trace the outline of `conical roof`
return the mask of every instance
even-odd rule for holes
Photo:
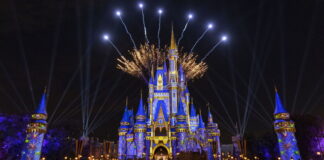
[[[141,116],[145,116],[145,111],[143,103],[142,96],[141,98],[138,106],[138,110],[136,116],[143,115]]]
[[[126,105],[124,112],[121,122],[128,122],[129,124],[129,116],[127,107]]]
[[[180,116],[181,115],[185,116],[186,114],[184,110],[184,104],[182,103],[182,99],[180,99],[178,107],[177,114],[175,115]]]
[[[170,47],[171,50],[176,50],[177,48],[177,47],[174,35],[173,27],[172,25],[171,34]]]
[[[192,100],[191,105],[190,109],[191,107],[190,112],[190,117],[196,117],[197,115],[193,101]]]
[[[37,114],[46,114],[47,116],[46,105],[46,97],[47,99],[46,88],[44,92],[42,95],[42,97],[39,105],[38,106],[37,110],[36,111]]]
[[[199,115],[199,121],[198,128],[205,128],[205,125],[202,118],[202,115]]]
[[[288,113],[286,109],[284,107],[282,103],[279,95],[277,91],[275,93],[275,109],[274,114],[284,113]]]

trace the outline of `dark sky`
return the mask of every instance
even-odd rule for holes
[[[272,123],[274,84],[277,86],[286,108],[294,114],[308,114],[324,116],[324,27],[323,14],[324,8],[322,0],[283,0],[219,1],[215,0],[205,1],[168,1],[146,1],[145,6],[145,15],[149,38],[152,43],[156,43],[158,17],[155,10],[161,6],[164,10],[161,28],[161,37],[162,45],[168,45],[172,22],[178,38],[186,20],[186,14],[191,10],[194,14],[194,19],[190,23],[180,46],[189,51],[196,39],[200,36],[208,22],[215,23],[215,29],[207,33],[195,50],[201,59],[218,40],[220,36],[226,33],[230,40],[218,47],[207,59],[209,69],[203,78],[189,83],[189,89],[196,105],[204,114],[207,110],[206,104],[210,102],[212,112],[222,131],[223,141],[228,142],[236,122],[243,133],[245,127],[245,133],[260,133],[272,130]],[[81,133],[82,121],[81,104],[90,104],[93,108],[89,119],[94,129],[89,135],[105,138],[115,138],[126,97],[128,96],[130,106],[136,110],[141,88],[146,96],[147,87],[144,81],[134,78],[115,69],[117,54],[111,45],[102,41],[101,36],[102,32],[109,32],[115,45],[125,54],[133,46],[119,20],[113,15],[116,8],[122,9],[124,20],[138,45],[144,42],[144,37],[140,11],[137,7],[136,1],[80,0],[61,0],[53,1],[31,0],[27,1],[15,0],[1,0],[0,8],[0,112],[12,114],[23,114],[30,113],[35,109],[43,89],[47,85],[49,91],[48,110],[51,121],[50,126],[73,124]]]

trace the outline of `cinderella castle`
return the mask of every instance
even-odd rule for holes
[[[213,121],[213,117],[210,111],[208,111],[208,120],[205,122],[201,113],[197,114],[196,109],[191,99],[187,84],[186,76],[181,65],[178,62],[179,55],[175,41],[174,36],[172,31],[170,46],[168,52],[168,59],[162,63],[164,65],[157,67],[155,73],[151,77],[148,86],[147,110],[145,109],[143,100],[141,96],[136,114],[126,106],[122,117],[118,131],[119,136],[117,149],[118,154],[116,158],[121,160],[130,159],[153,159],[158,160],[181,159],[196,159],[192,156],[199,155],[198,159],[219,160],[227,157],[222,157],[220,141],[220,131],[217,124]],[[301,158],[297,143],[295,136],[296,131],[294,122],[290,119],[290,115],[283,105],[276,89],[275,97],[274,128],[277,135],[278,141],[280,159],[285,160],[300,160]],[[27,126],[26,133],[26,137],[24,141],[24,148],[21,153],[21,160],[39,160],[42,154],[42,147],[47,128],[46,96],[46,90],[43,94],[39,107],[34,114],[32,114],[31,121]],[[80,159],[79,155],[74,159]],[[233,144],[234,148],[238,145]]]
[[[186,84],[186,77],[181,65],[178,65],[178,52],[173,33],[172,31],[171,37],[171,41],[168,54],[168,66],[166,61],[156,69],[155,73],[150,79],[148,87],[149,88],[148,99],[148,110],[144,109],[143,99],[140,99],[136,114],[126,106],[119,128],[118,155],[118,159],[131,159],[135,158],[139,159],[143,158],[156,159],[171,159],[182,153],[193,152],[204,153],[208,159],[221,159],[220,140],[220,132],[217,123],[214,122],[210,110],[208,113],[208,120],[205,124],[201,114],[197,114],[196,109],[192,101],[190,104],[190,94]]]
[[[210,160],[217,159],[222,159],[220,140],[220,131],[217,124],[213,121],[213,117],[209,109],[208,114],[208,119],[205,124],[202,114],[197,114],[196,109],[192,101],[190,103],[190,93],[187,86],[186,77],[182,67],[178,62],[179,55],[175,41],[173,32],[172,31],[170,46],[168,52],[168,60],[156,69],[155,74],[151,76],[148,86],[149,90],[147,101],[149,107],[145,110],[142,97],[140,99],[136,114],[130,109],[126,105],[123,116],[121,120],[118,132],[119,136],[118,143],[118,159],[150,159],[163,160],[179,158],[179,155],[191,153],[200,153],[201,158],[205,155],[206,159]],[[274,128],[278,138],[280,157],[284,160],[300,160],[300,155],[295,136],[295,129],[294,122],[290,119],[289,114],[283,106],[276,89],[275,99],[274,124]],[[234,145],[239,150],[240,146]],[[181,159],[189,159],[187,158],[180,158]]]

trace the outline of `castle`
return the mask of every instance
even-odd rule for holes
[[[274,129],[277,135],[278,142],[279,148],[280,156],[282,160],[292,160],[290,159],[296,160],[300,160],[301,158],[299,150],[297,145],[297,141],[295,135],[296,130],[294,122],[290,119],[290,115],[289,113],[284,107],[282,103],[276,88],[275,99],[275,104],[274,119],[275,117],[274,125]]]
[[[220,132],[217,123],[214,122],[211,112],[208,113],[208,121],[206,126],[201,114],[197,114],[194,104],[190,100],[190,94],[186,84],[186,76],[181,65],[178,64],[178,52],[173,33],[172,31],[170,47],[168,54],[168,66],[165,60],[162,66],[157,67],[155,74],[151,76],[148,86],[149,90],[148,97],[148,110],[144,109],[143,99],[140,99],[136,115],[126,106],[119,128],[118,155],[118,159],[164,159],[172,159],[182,153],[195,152],[207,155],[207,159],[221,159],[220,142]]]
[[[178,64],[178,52],[173,33],[172,31],[171,38],[171,42],[168,54],[168,60],[164,62],[162,66],[157,67],[155,74],[151,76],[148,86],[149,90],[147,101],[147,109],[145,109],[142,97],[140,99],[136,114],[126,106],[123,115],[118,132],[119,136],[118,143],[118,159],[155,159],[160,160],[175,159],[184,154],[193,153],[199,153],[201,157],[205,156],[209,160],[220,160],[222,157],[220,145],[220,131],[217,124],[213,121],[213,117],[209,109],[207,123],[203,122],[202,114],[197,114],[196,109],[192,101],[190,102],[190,94],[187,85],[186,76],[181,65]],[[294,122],[290,118],[289,114],[284,107],[276,90],[275,96],[274,129],[277,135],[280,155],[282,160],[301,159],[295,136],[296,131]],[[42,96],[41,101],[36,111],[32,116],[32,120],[27,126],[25,144],[21,156],[21,160],[39,160],[41,156],[42,145],[47,128],[46,95],[45,91]]]

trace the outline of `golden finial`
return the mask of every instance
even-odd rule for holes
[[[175,49],[173,50],[177,49],[176,41],[175,40],[174,35],[173,26],[172,24],[171,32],[171,36],[170,49]]]
[[[274,87],[275,92],[278,92],[278,90],[275,84]]]
[[[46,94],[47,92],[47,86],[45,86],[43,93]]]
[[[126,98],[126,106],[128,106],[128,95]]]

